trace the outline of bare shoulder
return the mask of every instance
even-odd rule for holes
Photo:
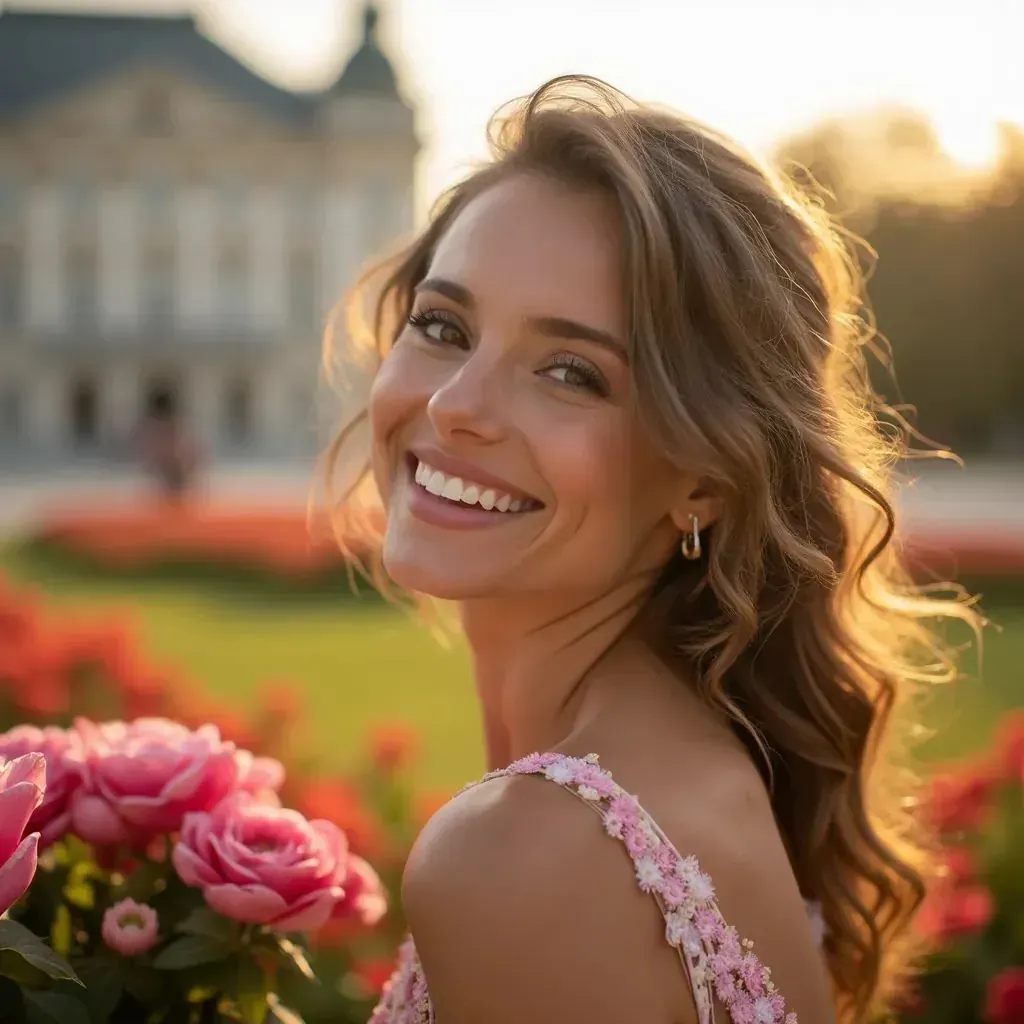
[[[523,776],[494,779],[467,790],[434,816],[417,841],[405,871],[403,901],[438,1017],[447,1024],[506,1024],[584,1021],[600,1024],[636,1019],[689,1024],[687,983],[676,954],[665,942],[663,921],[653,901],[638,891],[623,847],[603,834],[594,812],[558,786],[540,779]]]
[[[432,819],[411,853],[403,889],[404,903],[439,1019],[447,1024],[582,1021],[593,1024],[634,1019],[669,1024],[693,1024],[697,1016],[679,954],[666,941],[664,919],[653,897],[642,892],[625,845],[605,834],[599,819],[585,803],[543,778],[517,776],[494,779],[464,792]],[[801,1021],[825,1022],[832,1019],[827,986],[800,897],[762,787],[745,771],[722,771],[694,786],[683,774],[675,779],[622,765],[625,776],[616,780],[630,792],[649,794],[643,805],[683,856],[694,854],[713,883],[721,912],[771,970],[776,986]]]

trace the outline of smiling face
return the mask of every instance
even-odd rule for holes
[[[627,317],[616,216],[608,200],[596,194],[570,193],[563,185],[521,174],[494,185],[466,205],[441,238],[406,325],[380,369],[371,392],[372,469],[388,513],[383,564],[399,586],[453,600],[559,590],[599,595],[639,571],[658,569],[674,550],[690,509],[687,498],[697,481],[684,479],[645,441],[632,408],[627,347]]]

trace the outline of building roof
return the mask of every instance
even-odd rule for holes
[[[379,13],[375,3],[366,2],[363,11],[363,38],[360,46],[349,60],[341,75],[330,91],[335,94],[375,94],[398,98],[398,88],[394,69],[381,48],[377,36]]]
[[[17,117],[32,106],[102,79],[126,67],[158,63],[180,70],[234,98],[254,105],[284,121],[301,127],[312,122],[316,105],[325,94],[292,92],[269,82],[201,32],[192,16],[153,16],[98,13],[78,14],[7,9],[0,14],[0,118]],[[329,93],[384,93],[399,98],[393,69],[376,42],[377,10],[370,2],[364,8],[364,39]]]

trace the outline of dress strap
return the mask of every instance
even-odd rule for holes
[[[482,781],[510,775],[539,775],[571,792],[601,816],[606,834],[622,842],[632,862],[639,888],[653,897],[665,920],[665,940],[678,951],[697,1007],[699,1024],[715,1024],[715,998],[727,1011],[735,1024],[797,1024],[796,1013],[786,1013],[784,1000],[771,981],[770,972],[753,953],[750,940],[741,940],[736,930],[725,922],[716,904],[714,885],[693,856],[683,857],[635,798],[616,784],[609,772],[600,767],[596,753],[580,758],[552,752],[532,754],[485,776]]]

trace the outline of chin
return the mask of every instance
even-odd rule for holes
[[[402,590],[425,595],[440,600],[457,602],[494,594],[497,584],[492,574],[476,572],[465,573],[465,566],[457,567],[450,558],[443,560],[439,551],[427,552],[411,550],[409,546],[401,545],[402,550],[394,550],[400,546],[386,543],[383,555],[383,566],[389,578]]]

